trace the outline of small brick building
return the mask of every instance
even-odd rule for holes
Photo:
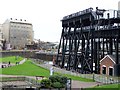
[[[101,61],[100,59],[100,74],[104,74],[112,76],[114,76],[115,71],[114,67],[116,64],[114,56],[110,55],[106,55]]]

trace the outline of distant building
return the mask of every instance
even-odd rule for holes
[[[118,3],[118,10],[120,10],[120,0]]]
[[[2,50],[3,44],[3,36],[2,29],[2,25],[0,23],[0,50]]]
[[[118,3],[118,16],[120,19],[120,0]]]
[[[10,44],[11,49],[12,48],[19,49],[26,47],[24,46],[30,44],[33,42],[34,33],[33,30],[33,26],[30,22],[29,24],[26,20],[19,19],[21,20],[14,19],[14,21],[11,17],[10,19],[8,19],[3,23],[3,27],[2,31],[3,33],[3,37],[6,41],[6,43]]]

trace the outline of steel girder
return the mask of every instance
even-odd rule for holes
[[[100,71],[100,61],[106,54],[115,55],[116,59],[116,64],[120,63],[119,59],[120,57],[120,28],[119,26],[115,27],[111,27],[110,28],[111,24],[118,23],[120,23],[120,22],[119,18],[108,19],[104,20],[105,19],[100,19],[96,20],[92,15],[94,14],[88,14],[85,16],[85,20],[84,20],[81,18],[80,18],[69,20],[62,21],[62,27],[63,27],[59,45],[57,57],[56,64],[62,68],[66,68],[68,70],[77,71],[83,73],[93,73],[93,69],[95,73],[99,73]],[[102,26],[102,29],[99,28]],[[99,17],[99,16],[100,15],[96,16]],[[87,23],[89,24],[86,24]]]

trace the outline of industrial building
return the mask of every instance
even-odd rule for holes
[[[0,50],[2,50],[3,44],[4,39],[3,39],[2,26],[0,23]]]
[[[118,3],[118,10],[120,10],[120,0]]]
[[[3,37],[6,42],[7,46],[7,47],[17,49],[21,49],[25,47],[25,46],[29,44],[29,45],[33,42],[34,34],[33,29],[33,25],[25,20],[19,19],[21,20],[15,19],[9,18],[11,19],[7,19],[2,25],[3,26],[2,29]]]

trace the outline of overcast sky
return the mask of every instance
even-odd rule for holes
[[[118,9],[118,1],[120,1],[120,0],[0,0],[0,23],[2,24],[5,20],[11,18],[16,19],[24,19],[28,21],[33,24],[34,36],[35,39],[39,39],[43,41],[50,41],[54,42],[58,41],[58,43],[61,35],[62,29],[62,28],[60,20],[65,16],[70,14],[73,13],[86,9],[90,7],[93,7],[95,11],[95,7],[97,7],[105,9]]]

